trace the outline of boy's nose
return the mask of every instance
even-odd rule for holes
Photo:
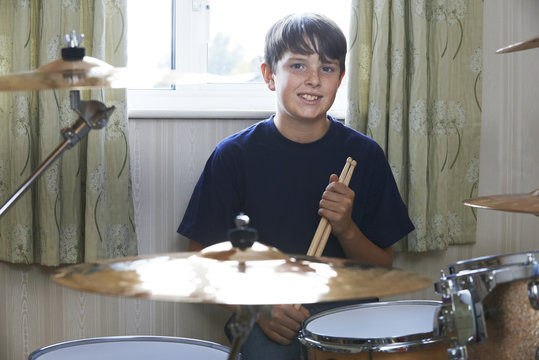
[[[318,71],[314,70],[312,70],[308,72],[306,80],[306,83],[312,86],[318,86],[320,83],[320,77]]]

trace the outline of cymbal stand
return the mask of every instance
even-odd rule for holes
[[[74,90],[70,92],[71,108],[79,115],[79,119],[70,127],[64,128],[61,132],[64,138],[64,142],[57,147],[23,184],[8,200],[0,209],[0,219],[4,213],[28,188],[62,153],[66,150],[71,148],[78,143],[81,139],[85,137],[91,129],[100,129],[106,126],[109,118],[115,108],[114,106],[107,108],[103,103],[96,101],[80,101],[80,92]]]
[[[233,339],[233,343],[229,355],[228,360],[237,360],[241,346],[247,338],[254,324],[258,319],[261,312],[268,318],[272,317],[273,305],[239,305],[234,318],[228,326],[231,332]],[[256,229],[248,227],[250,220],[247,215],[241,213],[236,216],[235,221],[236,228],[229,230],[227,236],[234,247],[243,250],[251,247],[257,239],[258,235]],[[245,268],[245,264],[243,263],[239,266]]]
[[[271,319],[272,305],[239,305],[235,317],[232,322],[228,325],[233,337],[233,343],[229,355],[228,360],[237,360],[241,346],[247,338],[254,324],[258,319],[261,312],[267,317]]]

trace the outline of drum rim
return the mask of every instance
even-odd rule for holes
[[[442,305],[442,301],[428,300],[399,300],[397,301],[375,302],[343,306],[317,313],[306,320],[299,334],[298,339],[303,345],[322,350],[331,350],[331,352],[350,353],[356,353],[370,351],[388,353],[412,351],[418,349],[437,345],[441,345],[446,342],[449,343],[450,339],[438,335],[434,333],[434,318],[433,321],[433,331],[431,332],[413,334],[391,338],[391,337],[376,339],[341,337],[327,336],[315,334],[306,329],[307,324],[312,321],[331,313],[335,313],[351,309],[395,305],[435,305],[439,307]]]
[[[467,279],[466,282],[488,282],[493,289],[497,285],[521,280],[537,278],[539,275],[539,263],[535,262],[529,263],[517,263],[495,266],[488,268],[482,268],[467,270],[462,270],[456,273],[443,276],[438,283],[457,283],[459,288],[465,287],[469,286],[459,280]]]
[[[113,342],[131,342],[135,341],[140,342],[156,342],[177,343],[197,345],[202,345],[214,349],[222,351],[226,353],[230,353],[230,348],[224,345],[209,341],[190,338],[166,336],[140,335],[133,335],[131,336],[117,336],[97,337],[77,339],[65,341],[59,343],[48,345],[34,351],[29,355],[28,360],[38,360],[38,357],[53,351],[70,347],[82,345]]]
[[[449,272],[451,274],[457,274],[460,272],[487,269],[491,269],[514,265],[525,265],[529,263],[529,257],[533,254],[534,258],[539,259],[539,250],[531,250],[529,251],[525,251],[506,254],[492,255],[479,257],[458,261],[448,266]]]

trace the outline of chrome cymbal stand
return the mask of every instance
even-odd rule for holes
[[[228,360],[237,360],[241,346],[247,338],[255,322],[258,320],[260,313],[270,319],[272,316],[273,305],[239,305],[234,318],[228,326],[231,332],[233,339],[233,343],[229,355]],[[236,228],[229,230],[227,236],[234,247],[243,250],[252,246],[258,237],[257,231],[255,229],[248,227],[250,220],[247,215],[240,213],[235,219]]]
[[[79,115],[79,119],[70,127],[64,128],[61,132],[64,138],[64,142],[57,147],[49,156],[8,200],[0,209],[0,219],[7,210],[50,165],[66,150],[71,148],[87,135],[91,129],[100,129],[106,126],[109,118],[115,108],[114,106],[107,108],[103,103],[96,101],[80,101],[80,92],[73,90],[70,94],[71,108]]]
[[[266,317],[271,318],[272,314],[272,305],[239,305],[234,320],[228,325],[233,337],[233,341],[229,355],[228,360],[237,360],[241,346],[247,338],[254,324],[258,319],[260,313],[263,313]]]
[[[7,210],[50,165],[66,150],[71,148],[87,135],[91,129],[100,129],[106,126],[109,118],[115,108],[114,106],[107,108],[103,103],[96,101],[81,101],[80,96],[80,91],[73,89],[70,93],[70,104],[72,109],[79,115],[79,119],[70,127],[64,128],[61,132],[65,140],[52,153],[9,199],[0,209],[0,219]],[[78,61],[83,59],[85,55],[85,48],[80,46],[84,38],[84,34],[78,34],[73,30],[70,34],[66,34],[62,39],[66,47],[61,49],[62,59],[66,61]],[[76,78],[78,74],[65,73],[64,78]]]

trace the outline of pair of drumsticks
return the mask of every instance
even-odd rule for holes
[[[320,222],[313,238],[307,253],[308,256],[321,256],[325,247],[330,234],[332,229],[329,223],[326,218],[322,218]],[[349,156],[346,161],[345,165],[339,177],[339,182],[341,182],[348,186],[354,170],[357,164],[358,163]],[[296,303],[293,308],[299,309],[301,305]]]
[[[322,218],[319,224],[307,253],[308,256],[321,256],[325,247],[330,234],[332,229],[329,223],[326,218]],[[348,157],[339,178],[339,182],[343,183],[348,186],[354,170],[357,164],[357,162],[350,157]]]

